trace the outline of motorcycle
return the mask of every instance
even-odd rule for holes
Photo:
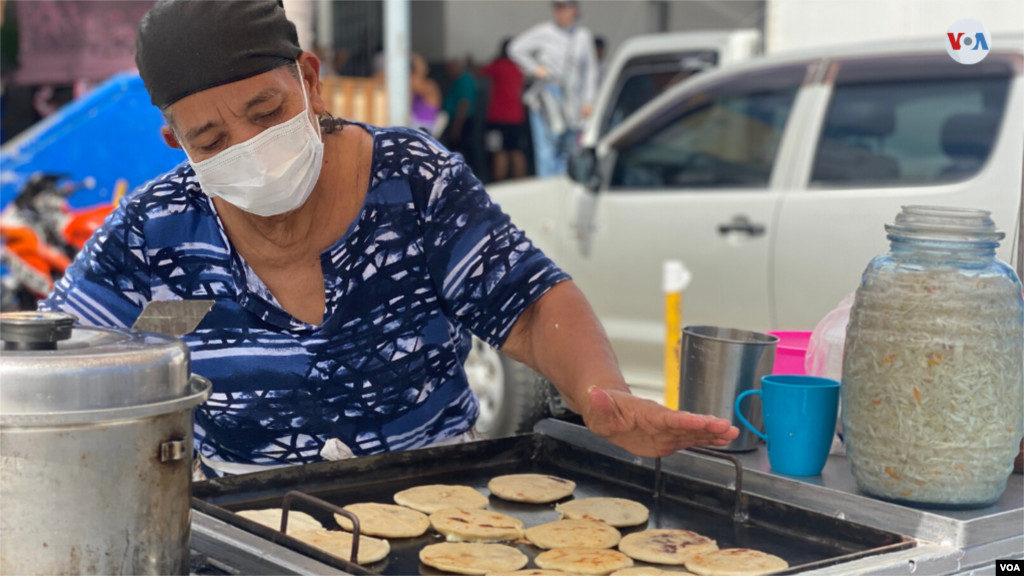
[[[0,311],[35,310],[39,300],[45,299],[53,290],[55,282],[59,281],[74,258],[83,248],[86,242],[114,209],[128,186],[123,179],[116,184],[113,204],[73,210],[66,199],[79,190],[95,188],[95,180],[90,177],[80,182],[69,182],[64,175],[40,173],[32,176],[19,194],[0,214],[0,264],[7,272],[0,277]]]

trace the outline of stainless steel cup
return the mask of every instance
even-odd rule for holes
[[[741,424],[733,409],[736,398],[745,391],[760,388],[761,378],[772,373],[778,337],[760,333],[735,329],[706,326],[696,326],[683,328],[681,348],[681,372],[679,382],[680,410],[711,415],[729,420],[740,429],[740,435],[729,445],[715,448],[724,451],[748,451],[757,448],[758,438]],[[744,415],[753,426],[759,429],[763,426],[759,400],[755,397],[745,402]]]

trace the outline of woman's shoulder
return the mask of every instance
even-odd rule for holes
[[[378,150],[392,152],[401,155],[410,155],[421,156],[426,153],[438,156],[446,156],[451,154],[446,148],[430,135],[422,130],[399,126],[385,127],[366,126],[374,136],[374,140]]]
[[[374,179],[381,181],[403,176],[410,180],[421,180],[434,181],[446,167],[461,162],[461,158],[448,150],[430,135],[420,130],[402,127],[373,127],[375,152],[374,157]]]
[[[121,203],[127,217],[147,220],[151,218],[190,214],[206,214],[209,210],[196,175],[188,161],[184,161],[169,171],[141,186],[126,196]]]

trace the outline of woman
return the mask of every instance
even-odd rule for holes
[[[410,89],[412,94],[411,105],[410,124],[412,128],[419,129],[433,136],[439,135],[444,129],[447,119],[440,119],[439,114],[442,102],[441,90],[437,83],[428,76],[429,69],[425,60],[420,55],[413,53],[411,57],[412,65],[412,72],[410,78]]]
[[[582,294],[505,216],[462,162],[421,132],[402,128],[382,129],[330,119],[320,94],[317,57],[298,48],[294,30],[276,1],[198,2],[158,1],[140,24],[136,62],[152,99],[169,121],[162,134],[170,146],[185,150],[189,160],[126,198],[80,254],[43,308],[76,313],[84,323],[127,327],[151,300],[214,299],[216,304],[195,332],[183,338],[192,351],[192,369],[214,381],[214,394],[196,413],[196,444],[203,475],[221,475],[472,439],[478,407],[461,366],[470,347],[470,332],[547,376],[593,431],[638,454],[655,457],[692,444],[726,444],[739,433],[724,420],[672,411],[630,395],[604,334]]]

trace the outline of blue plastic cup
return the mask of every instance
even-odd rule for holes
[[[762,377],[760,390],[747,390],[737,397],[734,408],[742,424],[767,442],[768,455],[772,469],[779,473],[794,476],[816,476],[821,474],[827,459],[834,433],[838,411],[840,383],[831,379],[807,376],[789,375],[773,375]],[[763,418],[766,434],[752,426],[739,408],[743,399],[752,394],[761,395]]]

